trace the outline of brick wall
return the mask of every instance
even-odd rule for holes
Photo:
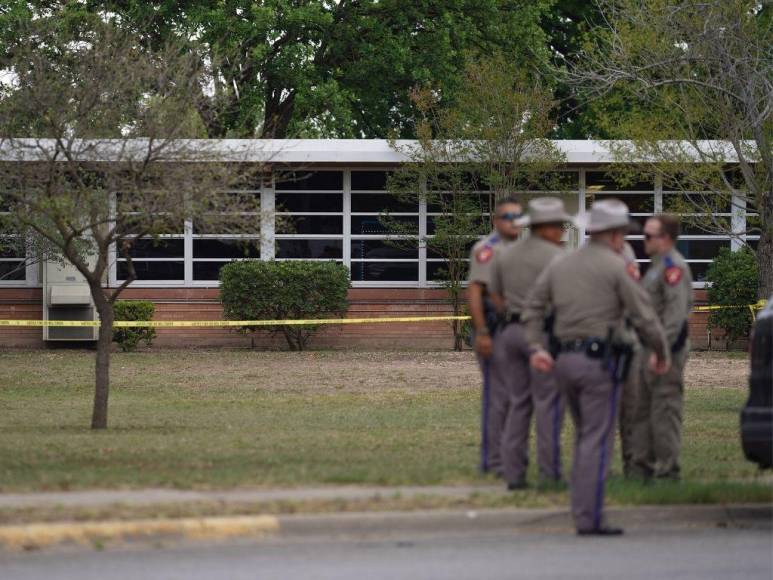
[[[312,346],[319,348],[447,349],[452,347],[450,324],[445,322],[376,324],[351,325],[326,327],[312,339]],[[353,318],[399,316],[425,316],[450,314],[443,290],[427,289],[360,289],[349,291],[350,308],[346,316]],[[156,320],[220,320],[223,314],[218,298],[219,291],[215,288],[138,288],[126,290],[121,298],[150,300],[156,303]],[[230,329],[182,328],[178,329],[158,329],[157,345],[168,347],[209,346],[249,346],[253,340],[258,347],[284,348],[283,339],[260,333],[252,337]],[[0,289],[0,319],[42,319],[41,289]],[[38,328],[0,327],[0,348],[20,348],[43,347],[42,330]],[[707,348],[706,313],[694,313],[691,319],[690,331],[693,348]],[[705,291],[697,290],[696,304],[705,304]],[[712,341],[715,346],[721,337],[714,331]]]

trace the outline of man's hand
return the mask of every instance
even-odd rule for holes
[[[484,359],[488,359],[492,356],[493,350],[493,342],[491,336],[488,334],[477,334],[476,332],[474,345],[474,349],[478,355]]]
[[[539,349],[530,356],[530,365],[537,370],[544,373],[547,373],[552,371],[554,364],[554,359],[548,352],[543,349]]]
[[[650,355],[649,365],[650,369],[657,375],[662,375],[666,373],[670,368],[670,362],[666,359],[660,359],[655,352]]]

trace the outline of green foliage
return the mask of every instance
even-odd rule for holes
[[[434,82],[449,94],[457,89],[467,53],[488,54],[501,49],[511,60],[538,67],[549,62],[548,36],[541,25],[554,0],[456,0],[452,2],[407,2],[403,0],[372,0],[331,2],[282,0],[213,2],[209,0],[174,2],[166,0],[140,0],[68,2],[64,0],[11,1],[14,17],[29,19],[44,12],[64,25],[83,26],[95,17],[107,18],[138,35],[138,45],[156,48],[171,43],[184,42],[209,68],[200,85],[213,87],[198,111],[210,137],[384,137],[394,128],[407,137],[415,111],[407,94],[414,85]],[[9,30],[8,39],[16,38]]]
[[[155,309],[154,303],[147,301],[135,301],[124,300],[115,302],[114,307],[115,321],[148,321],[153,320]],[[134,351],[140,342],[144,341],[147,346],[151,346],[156,336],[156,332],[154,328],[141,327],[139,328],[115,328],[113,331],[113,342],[117,343],[123,352],[129,352]]]
[[[722,248],[719,255],[709,267],[707,273],[707,281],[711,284],[708,288],[708,297],[710,305],[729,306],[739,306],[710,312],[709,321],[710,328],[722,328],[726,332],[728,346],[735,340],[748,336],[753,322],[752,314],[747,305],[755,303],[757,299],[758,267],[755,255],[748,247],[733,253],[727,248]]]
[[[447,290],[454,315],[462,315],[464,286],[468,269],[467,259],[473,243],[492,229],[490,217],[497,199],[525,190],[544,189],[559,192],[562,188],[551,171],[564,161],[563,155],[547,137],[555,126],[552,115],[555,104],[551,90],[536,76],[498,53],[490,58],[468,59],[460,84],[460,94],[448,99],[432,86],[417,87],[411,95],[419,114],[416,130],[418,146],[401,147],[395,140],[392,146],[412,161],[391,176],[386,187],[399,201],[415,207],[423,200],[432,214],[433,230],[420,239],[416,225],[385,214],[380,218],[392,236],[391,245],[404,246],[417,240],[427,248],[428,254],[444,259],[442,267],[432,278]],[[461,322],[455,321],[453,325],[455,349],[462,350],[465,331]]]
[[[289,320],[310,319],[343,315],[347,309],[347,292],[350,284],[349,273],[345,266],[332,262],[292,261],[278,262],[256,261],[234,261],[223,267],[220,272],[221,294],[225,318],[233,320]],[[246,327],[247,332],[261,329],[283,333],[291,350],[304,350],[312,334],[318,329],[319,325],[304,325],[256,327]]]

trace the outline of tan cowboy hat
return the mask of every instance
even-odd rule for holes
[[[585,229],[586,233],[597,233],[610,230],[620,229],[624,229],[628,230],[632,229],[632,223],[630,219],[628,207],[621,201],[616,199],[605,200],[594,202],[585,217],[586,222]]]
[[[552,223],[568,223],[572,221],[571,216],[566,213],[562,199],[554,197],[541,197],[530,200],[528,204],[528,215],[515,220],[514,224],[518,226],[531,226]]]

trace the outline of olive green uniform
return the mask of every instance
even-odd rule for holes
[[[650,268],[642,280],[642,285],[650,296],[657,315],[665,330],[667,340],[672,353],[672,365],[668,372],[660,376],[654,374],[646,366],[643,359],[638,367],[640,388],[634,415],[632,438],[632,475],[639,477],[679,478],[680,468],[679,461],[683,404],[683,382],[684,370],[689,351],[688,322],[693,302],[692,276],[688,265],[678,251],[673,249],[665,255],[654,257]]]
[[[533,411],[535,415],[537,442],[537,458],[540,480],[544,482],[560,481],[561,475],[560,438],[564,412],[564,405],[552,373],[540,373],[530,368],[529,361],[530,355],[524,327],[520,320],[525,301],[538,277],[551,261],[563,253],[560,246],[536,236],[529,236],[499,251],[495,257],[491,291],[503,295],[507,312],[506,325],[499,334],[495,344],[493,358],[498,372],[492,376],[498,390],[509,394],[510,403],[501,443],[504,477],[508,483],[521,483],[525,481],[528,462],[530,425]]]
[[[612,455],[618,403],[618,384],[614,376],[614,364],[599,347],[612,329],[620,328],[625,314],[643,339],[665,359],[668,355],[663,330],[647,298],[627,272],[623,258],[602,242],[591,241],[580,249],[551,263],[538,280],[535,289],[527,300],[524,313],[529,345],[541,344],[544,314],[551,308],[555,317],[554,334],[563,346],[554,366],[557,383],[565,396],[576,428],[576,438],[571,483],[572,514],[579,532],[601,529],[605,526],[603,511],[604,488]]]
[[[506,393],[495,387],[496,381],[493,376],[497,373],[497,365],[493,358],[487,360],[479,357],[478,361],[481,369],[483,381],[481,423],[481,470],[485,472],[490,471],[501,472],[502,464],[500,444],[509,402]],[[471,249],[468,282],[476,282],[484,286],[486,291],[484,299],[487,319],[495,315],[494,306],[489,297],[492,280],[494,257],[498,250],[512,242],[503,238],[496,231],[478,241]],[[496,346],[497,337],[492,333],[492,340]]]

